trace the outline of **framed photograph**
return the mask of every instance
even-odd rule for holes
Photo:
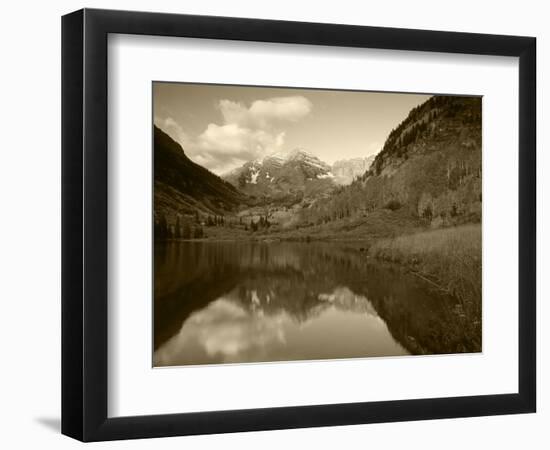
[[[84,9],[62,17],[62,207],[62,433],[83,441],[93,441],[536,412],[535,290],[536,186],[536,38],[311,23]]]

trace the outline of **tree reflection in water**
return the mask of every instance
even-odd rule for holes
[[[461,336],[453,311],[454,301],[432,291],[418,279],[394,270],[372,266],[353,244],[319,243],[293,243],[175,242],[155,246],[155,288],[154,321],[155,345],[154,366],[293,360],[327,359],[415,354],[429,354],[480,351],[469,347],[467,336]]]

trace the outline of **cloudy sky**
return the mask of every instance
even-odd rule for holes
[[[185,152],[192,160],[218,174],[222,174],[247,162],[280,151],[288,151],[298,147],[303,148],[330,164],[337,160],[358,157],[364,157],[379,151],[390,131],[404,119],[412,108],[428,99],[427,95],[337,91],[326,90],[249,87],[156,82],[153,86],[154,123],[181,144]]]

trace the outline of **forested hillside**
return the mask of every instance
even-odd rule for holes
[[[187,222],[192,221],[199,225],[203,217],[236,211],[240,204],[246,201],[246,196],[230,184],[206,169],[190,160],[185,154],[181,146],[159,128],[154,126],[154,204],[155,222],[157,234],[165,235],[170,234],[167,230],[177,227],[191,226]]]
[[[302,222],[311,225],[317,225],[359,215],[367,215],[376,210],[384,209],[414,216],[435,227],[470,222],[479,222],[481,218],[481,97],[461,97],[435,96],[411,111],[406,119],[390,133],[381,152],[377,155],[370,169],[361,177],[348,186],[342,187],[331,198],[321,199],[302,211]]]

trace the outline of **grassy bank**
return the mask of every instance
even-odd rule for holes
[[[399,264],[408,268],[416,275],[430,283],[433,287],[448,294],[456,302],[452,307],[452,315],[457,319],[450,324],[449,335],[461,335],[469,351],[481,351],[481,315],[482,297],[481,224],[473,224],[450,228],[428,231],[377,241],[369,249],[369,255],[374,258]]]
[[[376,242],[369,248],[369,255],[379,259],[405,265],[416,273],[428,279],[441,289],[447,292],[461,301],[473,301],[480,302],[481,298],[481,227],[478,223],[457,227],[427,231],[414,234],[401,236],[391,239],[384,239]]]
[[[246,230],[244,225],[229,225],[221,227],[214,227],[208,226],[204,228],[205,237],[211,240],[267,240],[271,239],[289,241],[364,241],[373,242],[380,239],[398,235],[409,234],[419,230],[424,226],[421,220],[412,216],[405,211],[378,210],[363,216],[342,219],[319,225],[301,226],[293,226],[285,227],[275,223],[269,227],[253,231],[248,226]]]

